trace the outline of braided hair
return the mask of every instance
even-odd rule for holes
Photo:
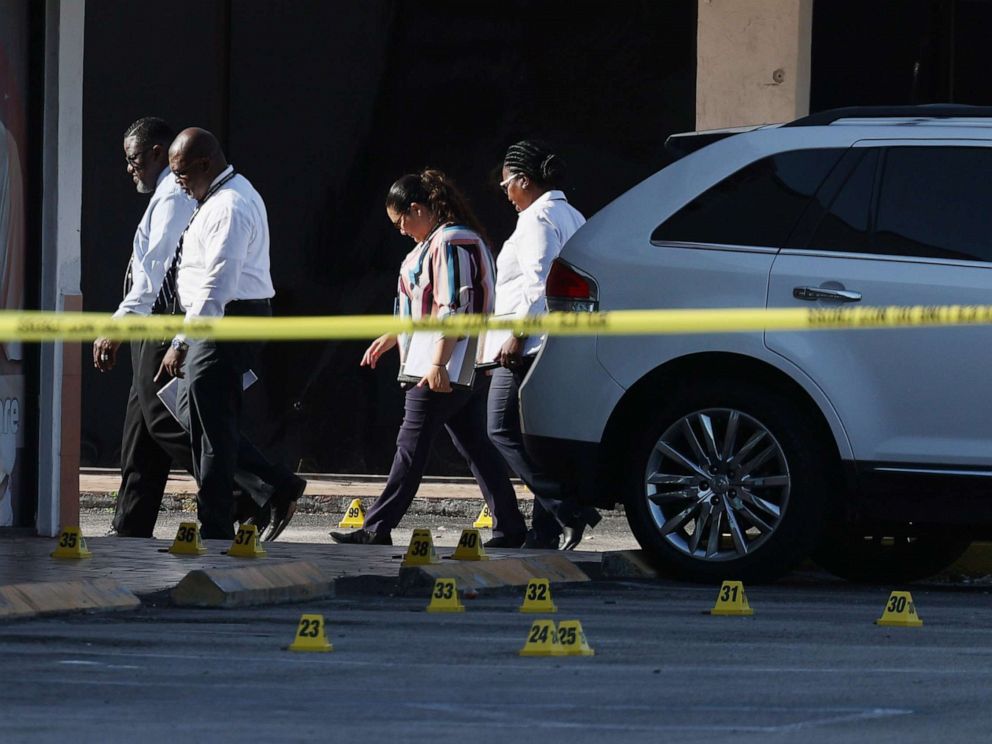
[[[464,195],[454,182],[444,173],[438,169],[425,168],[418,173],[404,175],[391,186],[387,195],[385,206],[400,214],[407,213],[413,203],[423,204],[430,209],[441,223],[452,223],[466,226],[475,232],[488,244],[486,233]]]
[[[557,188],[565,178],[565,165],[561,157],[553,152],[546,143],[535,140],[523,140],[509,147],[504,158],[503,166],[512,173],[524,175],[535,183],[552,188]]]
[[[175,137],[175,133],[171,126],[161,118],[149,116],[138,119],[128,127],[124,134],[125,139],[133,137],[139,147],[146,148],[157,144],[167,149]]]

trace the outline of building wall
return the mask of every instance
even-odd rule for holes
[[[813,0],[698,0],[696,103],[696,130],[702,130],[788,121],[809,113],[810,45]]]

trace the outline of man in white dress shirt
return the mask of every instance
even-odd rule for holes
[[[264,203],[249,181],[229,166],[215,136],[203,129],[193,128],[182,131],[170,147],[169,164],[179,186],[199,204],[180,242],[177,282],[178,296],[189,322],[198,318],[240,315],[271,316],[270,298],[275,294],[269,272],[269,231]],[[177,335],[162,362],[162,371],[184,379],[179,395],[180,412],[189,427],[194,472],[198,485],[198,510],[203,538],[232,538],[231,493],[239,446],[243,373],[254,365],[259,345],[251,343],[188,339]],[[273,529],[276,537],[294,513],[303,481],[299,477],[279,488],[273,498]]]
[[[147,315],[168,311],[156,302],[160,286],[180,236],[196,206],[169,177],[167,151],[175,133],[166,122],[156,117],[143,117],[130,126],[125,133],[123,143],[127,174],[132,178],[138,193],[152,195],[135,233],[132,254],[125,278],[124,297],[113,317],[131,314]],[[175,449],[188,452],[187,437],[155,395],[160,385],[152,381],[168,345],[168,341],[143,340],[130,343],[133,375],[126,411],[122,442],[122,478],[113,525],[116,535],[132,537],[151,537],[166,484]],[[93,361],[96,368],[105,372],[115,368],[120,342],[100,337],[93,344]]]
[[[126,412],[122,440],[122,477],[113,524],[113,533],[127,537],[152,537],[171,465],[193,471],[189,435],[156,395],[167,379],[155,379],[166,351],[170,348],[170,340],[143,340],[130,343],[133,375]],[[138,193],[152,196],[135,233],[132,255],[125,278],[124,297],[113,317],[128,315],[171,314],[180,310],[173,300],[164,296],[163,287],[180,238],[193,213],[196,202],[183,192],[168,169],[168,150],[175,132],[163,119],[146,116],[127,128],[123,143],[128,175],[133,179]],[[250,444],[245,443],[242,458],[247,469],[238,470],[236,484],[247,496],[239,500],[240,519],[251,517],[262,529],[275,505],[268,503],[279,486],[292,483],[293,475],[253,456]],[[110,371],[116,364],[120,342],[100,337],[93,345],[93,366],[102,371]]]

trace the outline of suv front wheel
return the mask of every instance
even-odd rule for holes
[[[804,421],[803,410],[787,397],[747,381],[708,381],[678,390],[658,408],[652,420],[646,424],[629,464],[624,507],[637,542],[680,576],[694,581],[715,582],[727,579],[767,582],[787,573],[813,549],[819,537],[832,474],[822,438]]]

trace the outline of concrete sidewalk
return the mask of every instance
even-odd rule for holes
[[[85,537],[93,557],[66,560],[49,557],[58,540],[0,532],[0,618],[22,618],[78,611],[132,610],[142,603],[171,603],[187,606],[237,607],[305,600],[342,591],[411,592],[426,596],[438,576],[456,578],[461,591],[525,585],[530,578],[547,578],[553,582],[588,581],[590,574],[600,576],[602,564],[620,562],[624,575],[629,575],[622,555],[628,551],[600,552],[568,552],[532,550],[491,550],[487,561],[467,562],[449,560],[453,549],[452,536],[435,532],[435,546],[441,560],[436,566],[402,567],[406,546],[353,546],[311,542],[265,542],[266,558],[240,559],[225,555],[231,545],[225,541],[204,541],[204,555],[178,556],[167,552],[172,540]],[[381,492],[384,476],[304,475],[309,482],[300,509],[314,515],[340,515],[356,497],[367,505]],[[456,478],[427,478],[418,492],[416,511],[420,515],[442,515],[468,526],[482,508],[483,500],[475,480]],[[114,508],[120,477],[116,470],[83,470],[80,475],[81,508],[94,514]],[[188,475],[176,473],[169,481],[162,510],[172,513],[168,521],[195,519],[195,483]],[[529,513],[533,497],[518,485],[522,511]],[[402,539],[406,533],[397,530],[393,537]],[[419,523],[431,525],[431,518]]]
[[[427,597],[436,577],[456,577],[459,589],[473,591],[526,585],[531,578],[548,578],[552,583],[586,581],[599,574],[608,553],[490,549],[488,561],[451,561],[452,547],[436,547],[439,561],[432,565],[409,567],[402,565],[407,547],[265,542],[266,557],[236,558],[226,554],[231,545],[228,541],[204,541],[204,555],[173,555],[167,551],[172,541],[107,537],[86,539],[91,558],[56,559],[49,556],[58,540],[0,533],[0,619],[18,619],[70,612],[137,609],[142,603],[229,608],[307,600],[342,592],[407,593]]]

